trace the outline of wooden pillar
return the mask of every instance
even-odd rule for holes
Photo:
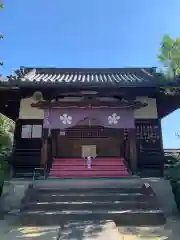
[[[43,129],[42,140],[41,155],[41,167],[45,167],[47,163],[48,159],[48,129]]]
[[[52,131],[52,137],[51,141],[52,149],[52,157],[56,157],[57,155],[57,142],[58,138],[57,140],[59,132],[55,131]]]
[[[159,97],[157,97],[156,102],[157,106],[158,118],[157,120],[158,122],[157,126],[158,124],[158,134],[156,134],[160,137],[158,138],[159,140],[160,149],[162,160],[162,161],[160,173],[161,176],[164,176],[164,167],[165,161],[164,163],[165,159],[164,155],[163,142],[162,127],[161,123],[160,112],[160,103],[161,99],[160,101]]]
[[[134,173],[136,173],[137,169],[137,159],[136,144],[136,129],[129,129],[129,145],[130,149],[129,147],[130,153],[130,163],[131,171]]]

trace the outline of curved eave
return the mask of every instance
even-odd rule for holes
[[[4,91],[9,90],[19,90],[28,89],[31,91],[37,90],[42,91],[40,90],[48,91],[52,89],[52,91],[59,91],[64,92],[75,91],[73,92],[80,91],[101,91],[109,92],[111,91],[122,92],[124,91],[134,93],[139,92],[147,94],[147,92],[160,92],[160,86],[152,84],[143,84],[145,83],[137,84],[87,84],[65,84],[59,83],[55,84],[51,83],[36,83],[30,82],[32,83],[24,83],[26,82],[18,84],[16,83],[0,84],[0,90]]]
[[[125,87],[123,88],[129,87],[133,87],[131,88],[138,87],[156,87],[159,85],[150,82],[138,83],[137,82],[131,83],[76,83],[78,82],[74,83],[70,82],[69,83],[65,82],[39,82],[33,81],[31,82],[27,81],[21,82],[23,81],[16,82],[18,81],[10,81],[7,83],[0,83],[0,88],[8,88],[12,87],[16,88],[31,87],[50,88],[48,87],[54,88],[58,88],[56,87],[63,88],[120,88]],[[158,86],[161,87],[161,85]]]
[[[0,82],[0,90],[16,89],[20,89],[20,86],[16,84],[11,83],[8,81],[4,81],[6,82]]]

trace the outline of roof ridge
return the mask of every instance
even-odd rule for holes
[[[42,70],[46,71],[50,70],[50,71],[54,70],[59,71],[66,71],[64,72],[73,71],[100,71],[98,72],[103,71],[114,71],[112,70],[117,71],[119,70],[124,71],[139,71],[143,69],[148,70],[154,70],[154,67],[142,67],[144,66],[140,67],[114,67],[116,68],[112,67],[108,68],[107,67],[95,68],[90,68],[92,67],[86,68],[82,68],[74,67],[70,68],[62,67],[63,68],[55,67],[29,67],[21,66],[20,69],[24,69],[31,70],[36,69],[37,71],[39,70],[44,71]]]

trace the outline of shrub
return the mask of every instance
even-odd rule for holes
[[[175,158],[177,159],[174,158],[173,160],[166,170],[166,178],[168,178],[171,182],[172,188],[174,195],[177,206],[180,211],[180,163],[179,159]],[[172,161],[172,158],[171,159]]]
[[[4,181],[9,179],[9,165],[8,161],[9,157],[9,151],[7,151],[0,154],[0,196],[1,196],[4,183]]]

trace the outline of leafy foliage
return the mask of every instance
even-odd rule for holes
[[[176,38],[174,41],[169,35],[165,35],[162,40],[161,45],[159,52],[158,58],[161,63],[162,63],[164,68],[163,70],[165,74],[165,76],[169,79],[174,80],[175,78],[176,77],[180,75],[180,38]]]
[[[0,153],[6,149],[11,149],[12,147],[13,138],[14,128],[14,122],[3,115],[0,115]]]
[[[4,181],[4,180],[8,179],[9,165],[7,159],[8,159],[8,155],[6,153],[5,155],[1,154],[0,157],[0,186],[2,186],[2,185]]]
[[[3,115],[0,114],[0,194],[5,179],[7,179],[8,175],[8,164],[7,160],[12,149],[13,138],[14,128],[14,122]]]
[[[174,181],[180,181],[180,162],[179,162],[175,164],[174,165],[174,166],[170,168],[169,169],[168,174],[168,178]]]
[[[175,83],[177,79],[177,77],[180,77],[180,38],[172,39],[169,35],[165,35],[162,40],[161,45],[159,51],[158,58],[161,63],[163,65],[163,69],[162,67],[161,72],[164,76],[167,81],[167,83],[173,82]],[[169,84],[167,86],[161,89],[164,94],[172,96],[180,94],[180,88],[176,86],[168,86]]]
[[[179,209],[180,211],[180,161],[178,157],[170,156],[168,156],[166,160],[166,163],[171,163],[168,167],[168,169],[165,169],[166,175],[166,176],[171,182],[172,188],[176,202],[177,206]]]

